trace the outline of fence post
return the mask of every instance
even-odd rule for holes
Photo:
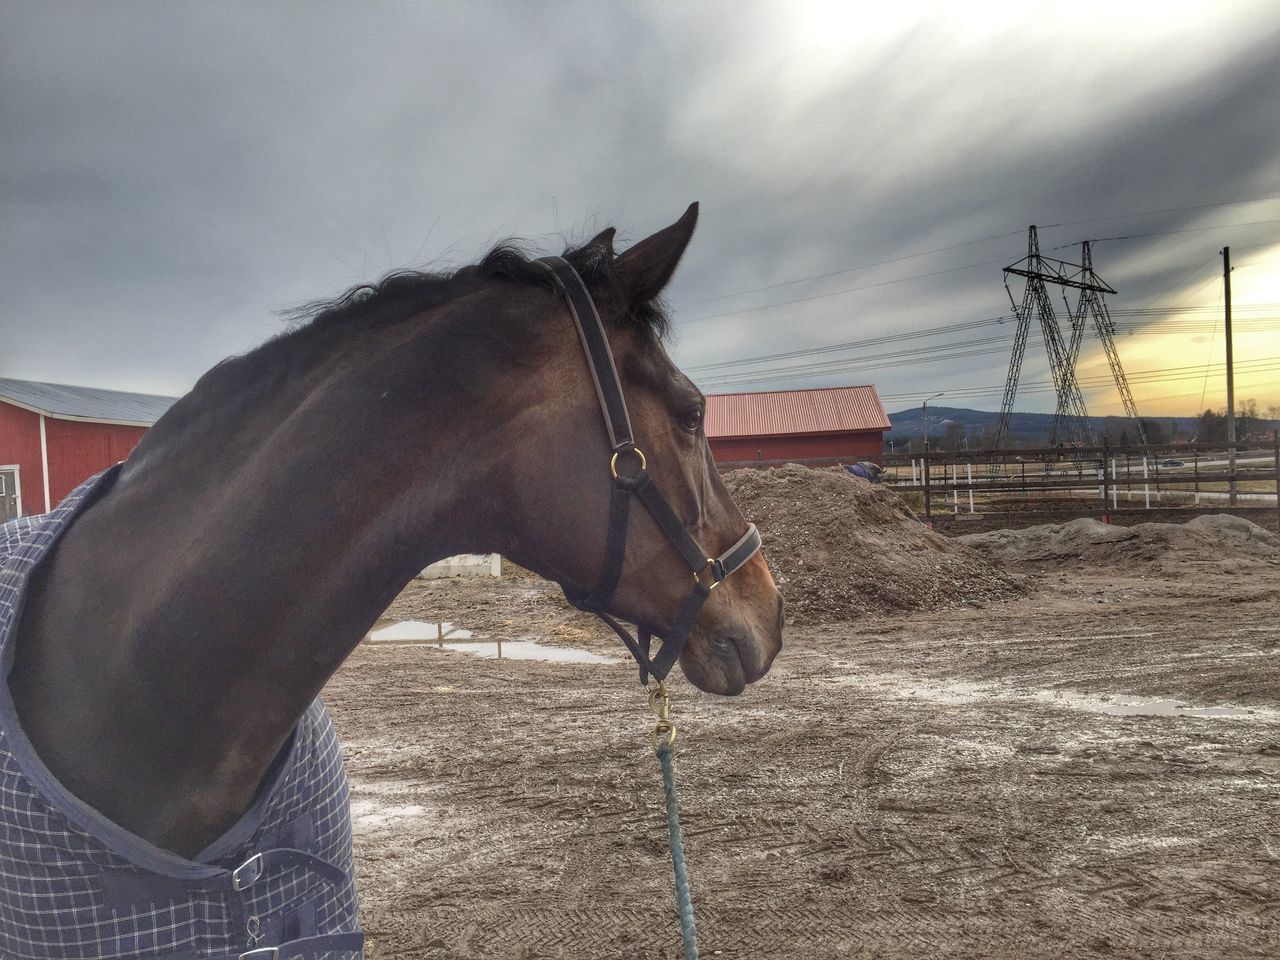
[[[1148,470],[1148,457],[1144,452],[1143,459],[1143,472],[1144,486],[1145,508],[1150,510],[1150,488],[1149,484],[1145,482],[1149,479]]]
[[[1109,444],[1108,439],[1104,437],[1103,450],[1103,454],[1101,464],[1101,469],[1102,487],[1101,485],[1102,503],[1104,513],[1108,512],[1108,498],[1107,465],[1109,454]]]
[[[1277,518],[1277,533],[1280,533],[1280,430],[1273,430],[1273,459],[1274,471],[1276,475],[1276,496]]]
[[[967,465],[967,474],[969,509],[968,513],[972,514],[975,512],[974,507],[973,476],[972,478],[972,462]],[[1280,484],[1280,478],[1277,483]],[[1277,501],[1280,502],[1280,496]],[[1277,474],[1280,475],[1280,470]]]

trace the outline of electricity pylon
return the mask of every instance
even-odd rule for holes
[[[1032,317],[1037,316],[1048,356],[1057,399],[1056,412],[1049,444],[1056,444],[1062,435],[1083,445],[1092,445],[1094,439],[1088,420],[1088,413],[1075,375],[1075,361],[1082,332],[1077,330],[1078,323],[1073,316],[1071,346],[1064,342],[1046,285],[1050,283],[1083,291],[1116,292],[1092,275],[1084,276],[1080,267],[1040,255],[1036,226],[1030,225],[1028,235],[1028,256],[1004,269],[1006,288],[1017,319],[1017,325],[996,438],[996,448],[1003,447],[1006,441]],[[1022,276],[1026,281],[1021,306],[1015,301],[1007,279],[1009,275]]]

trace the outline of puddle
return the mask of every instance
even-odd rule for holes
[[[617,658],[575,648],[547,646],[528,640],[460,643],[444,642],[443,648],[486,658],[556,662],[610,664],[623,662]]]
[[[1140,697],[1128,695],[1090,695],[1068,690],[1029,690],[994,686],[964,681],[927,680],[895,673],[853,673],[820,678],[819,682],[836,686],[861,687],[908,699],[922,699],[945,704],[975,704],[1030,700],[1104,715],[1230,719],[1269,723],[1280,723],[1280,710],[1265,707],[1215,706],[1196,706],[1177,699]],[[845,662],[836,661],[836,666],[851,666]]]
[[[353,799],[350,804],[353,829],[356,833],[370,832],[388,827],[395,821],[413,817],[421,817],[428,812],[426,807],[418,804],[402,804],[398,805],[384,804],[372,799]]]
[[[821,678],[820,682],[835,686],[871,687],[893,695],[913,699],[926,699],[934,702],[958,704],[971,702],[978,699],[989,699],[998,696],[998,692],[986,685],[964,681],[940,681],[934,682],[892,674],[846,674]]]
[[[1280,712],[1263,708],[1249,708],[1230,706],[1215,706],[1197,707],[1180,700],[1123,696],[1089,696],[1068,691],[1040,691],[1035,696],[1036,700],[1107,715],[1213,718],[1269,720],[1280,719]]]
[[[438,642],[446,640],[470,639],[473,635],[471,631],[461,628],[450,622],[427,622],[410,620],[398,622],[371,630],[368,636],[372,642],[409,643]]]
[[[408,645],[429,646],[491,659],[531,660],[548,662],[614,664],[624,662],[618,658],[575,648],[544,645],[532,640],[478,640],[471,631],[448,622],[399,621],[375,628],[368,635],[370,642]]]

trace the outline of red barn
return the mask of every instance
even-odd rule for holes
[[[773,462],[802,462],[814,465],[845,463],[881,456],[884,432],[892,427],[873,385],[816,389],[708,395],[705,427],[715,462],[726,465],[748,465]]]
[[[170,397],[0,378],[0,520],[49,511],[84,479],[127,457],[146,431],[176,400]]]

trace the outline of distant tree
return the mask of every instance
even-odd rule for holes
[[[1200,443],[1221,443],[1227,441],[1227,427],[1225,411],[1216,412],[1207,408],[1199,417],[1196,438]]]
[[[1249,398],[1240,403],[1237,413],[1237,437],[1243,439],[1262,435],[1262,428],[1257,401],[1253,398]]]
[[[965,426],[957,420],[946,420],[944,426],[942,441],[942,449],[953,452],[960,450],[965,438]]]
[[[980,449],[991,449],[995,447],[996,437],[996,428],[993,426],[985,426],[978,433],[971,438],[970,443],[971,448]]]
[[[1163,444],[1168,443],[1168,434],[1164,426],[1158,420],[1143,418],[1141,423],[1148,443],[1155,444]]]
[[[1128,446],[1131,442],[1127,429],[1122,428],[1120,432],[1118,442],[1120,446]]]

